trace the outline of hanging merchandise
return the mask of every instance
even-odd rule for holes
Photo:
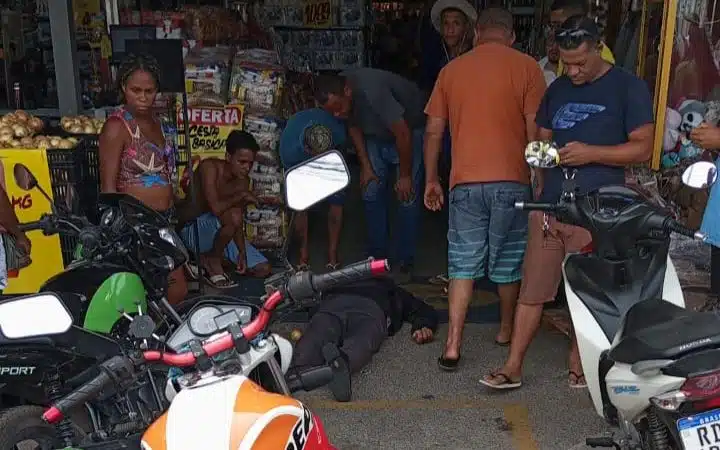
[[[288,70],[300,72],[309,72],[329,70],[340,70],[366,66],[368,30],[366,29],[368,5],[365,0],[305,0],[298,5],[283,5],[280,0],[270,0],[262,6],[262,15],[265,26],[274,28],[273,38],[282,63]]]

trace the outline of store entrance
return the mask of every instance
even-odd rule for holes
[[[414,280],[427,279],[435,275],[446,272],[447,248],[447,212],[433,213],[423,208],[414,272]],[[343,266],[365,258],[366,219],[359,181],[359,166],[349,157],[347,162],[351,172],[351,183],[344,210],[343,225],[339,249],[339,260]],[[321,204],[309,211],[310,259],[310,268],[315,271],[325,271],[328,244],[327,233],[327,205]],[[297,239],[290,232],[288,256],[291,264],[297,265],[299,258]],[[392,202],[389,210],[391,231],[390,242],[395,234],[403,231],[393,230],[396,203]],[[416,194],[422,198],[422,192]]]

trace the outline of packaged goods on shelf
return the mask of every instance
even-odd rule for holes
[[[277,150],[282,130],[282,126],[281,121],[270,117],[264,117],[253,114],[247,114],[244,118],[244,124],[243,129],[253,135],[260,146],[260,150],[257,155],[257,160],[262,163],[268,165],[277,165],[278,161]]]
[[[196,48],[189,52],[185,60],[185,77],[188,90],[188,102],[190,106],[222,106],[226,104],[230,70],[230,62],[232,55],[232,49],[228,47],[217,46],[217,47]]]
[[[280,103],[283,89],[285,85],[285,70],[279,64],[276,52],[260,49],[241,50],[235,55],[230,86],[230,98],[232,103],[244,103],[247,112],[268,113],[277,113]]]
[[[261,249],[276,248],[282,247],[287,235],[286,218],[286,214],[283,208],[278,206],[259,205],[248,207],[245,215],[246,237],[251,244],[257,248]]]
[[[284,199],[282,187],[284,179],[279,166],[272,166],[256,163],[250,175],[253,194],[261,204],[280,205],[284,203]]]

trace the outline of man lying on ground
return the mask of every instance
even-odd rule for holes
[[[300,370],[329,363],[335,370],[335,377],[329,386],[336,400],[346,402],[352,397],[350,374],[358,371],[368,364],[388,335],[392,336],[401,329],[404,322],[411,322],[411,338],[420,345],[432,341],[438,325],[437,313],[432,307],[395,284],[391,278],[384,277],[352,284],[326,291],[321,302],[296,346],[290,371]]]
[[[247,205],[258,202],[250,192],[249,172],[253,164],[259,145],[251,134],[237,130],[230,133],[226,142],[226,159],[214,158],[204,159],[193,174],[196,193],[196,202],[186,201],[178,207],[179,228],[184,242],[190,251],[195,251],[195,233],[192,221],[197,220],[199,234],[200,270],[208,283],[214,287],[225,288],[234,286],[223,266],[226,260],[232,263],[234,271],[239,274],[260,277],[266,277],[271,271],[270,263],[258,250],[245,240],[244,215]],[[201,274],[191,273],[196,277]]]

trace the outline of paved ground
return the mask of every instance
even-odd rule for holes
[[[369,366],[354,379],[354,402],[343,404],[332,401],[326,390],[300,395],[323,420],[333,441],[341,450],[382,448],[402,450],[444,448],[475,450],[479,449],[556,450],[585,449],[584,438],[605,431],[602,420],[593,413],[587,392],[570,389],[567,385],[563,351],[568,340],[558,332],[542,331],[530,351],[524,380],[525,386],[518,391],[505,393],[489,392],[476,381],[482,373],[502,363],[506,350],[491,344],[494,333],[494,326],[470,324],[467,329],[461,370],[451,374],[440,372],[435,363],[441,349],[444,327],[439,340],[425,346],[418,346],[408,340],[407,329],[388,340]]]
[[[333,443],[341,450],[366,449],[411,450],[440,448],[462,450],[492,449],[497,450],[573,450],[586,449],[585,438],[610,431],[595,413],[586,390],[573,390],[568,387],[565,359],[568,339],[557,327],[548,326],[540,332],[528,354],[523,387],[515,392],[490,392],[476,381],[482,374],[502,364],[507,350],[493,344],[497,314],[496,296],[490,292],[478,291],[473,302],[472,324],[467,324],[461,370],[452,374],[440,372],[436,364],[447,331],[443,325],[435,342],[422,347],[410,342],[407,329],[387,341],[369,366],[354,378],[354,402],[342,404],[332,401],[325,389],[300,395],[323,420]],[[414,280],[407,288],[433,305],[444,316],[448,305],[439,287],[426,285],[422,280],[446,270],[446,241],[443,215],[424,212]],[[340,248],[342,262],[349,263],[362,258],[365,219],[355,190],[346,210],[343,238]],[[323,209],[311,215],[311,266],[321,272],[326,261],[326,229]],[[550,321],[562,328],[568,323],[561,311],[555,311]],[[706,270],[699,270],[699,281],[687,284],[706,284]],[[685,271],[691,272],[694,266],[689,262]]]
[[[488,292],[477,292],[473,303],[478,313],[467,328],[461,369],[455,374],[441,373],[436,365],[446,330],[444,324],[435,342],[422,347],[410,342],[407,329],[387,341],[368,367],[354,379],[354,402],[343,404],[332,401],[327,391],[321,390],[301,396],[324,421],[332,441],[341,450],[382,448],[392,450],[445,448],[475,450],[481,449],[556,450],[585,449],[584,438],[605,431],[603,421],[592,411],[587,391],[571,390],[567,385],[565,359],[567,338],[559,332],[547,330],[541,332],[529,353],[523,389],[510,393],[489,392],[476,382],[482,373],[501,365],[507,350],[492,344],[497,316],[496,297]],[[425,212],[416,268],[416,281],[409,288],[444,313],[447,305],[438,287],[421,285],[423,279],[445,270],[446,240],[442,216]],[[353,202],[346,211],[341,255],[345,263],[362,258],[363,214],[358,202]],[[324,211],[318,211],[311,220],[313,224],[311,263],[318,271],[325,264],[325,240]]]

